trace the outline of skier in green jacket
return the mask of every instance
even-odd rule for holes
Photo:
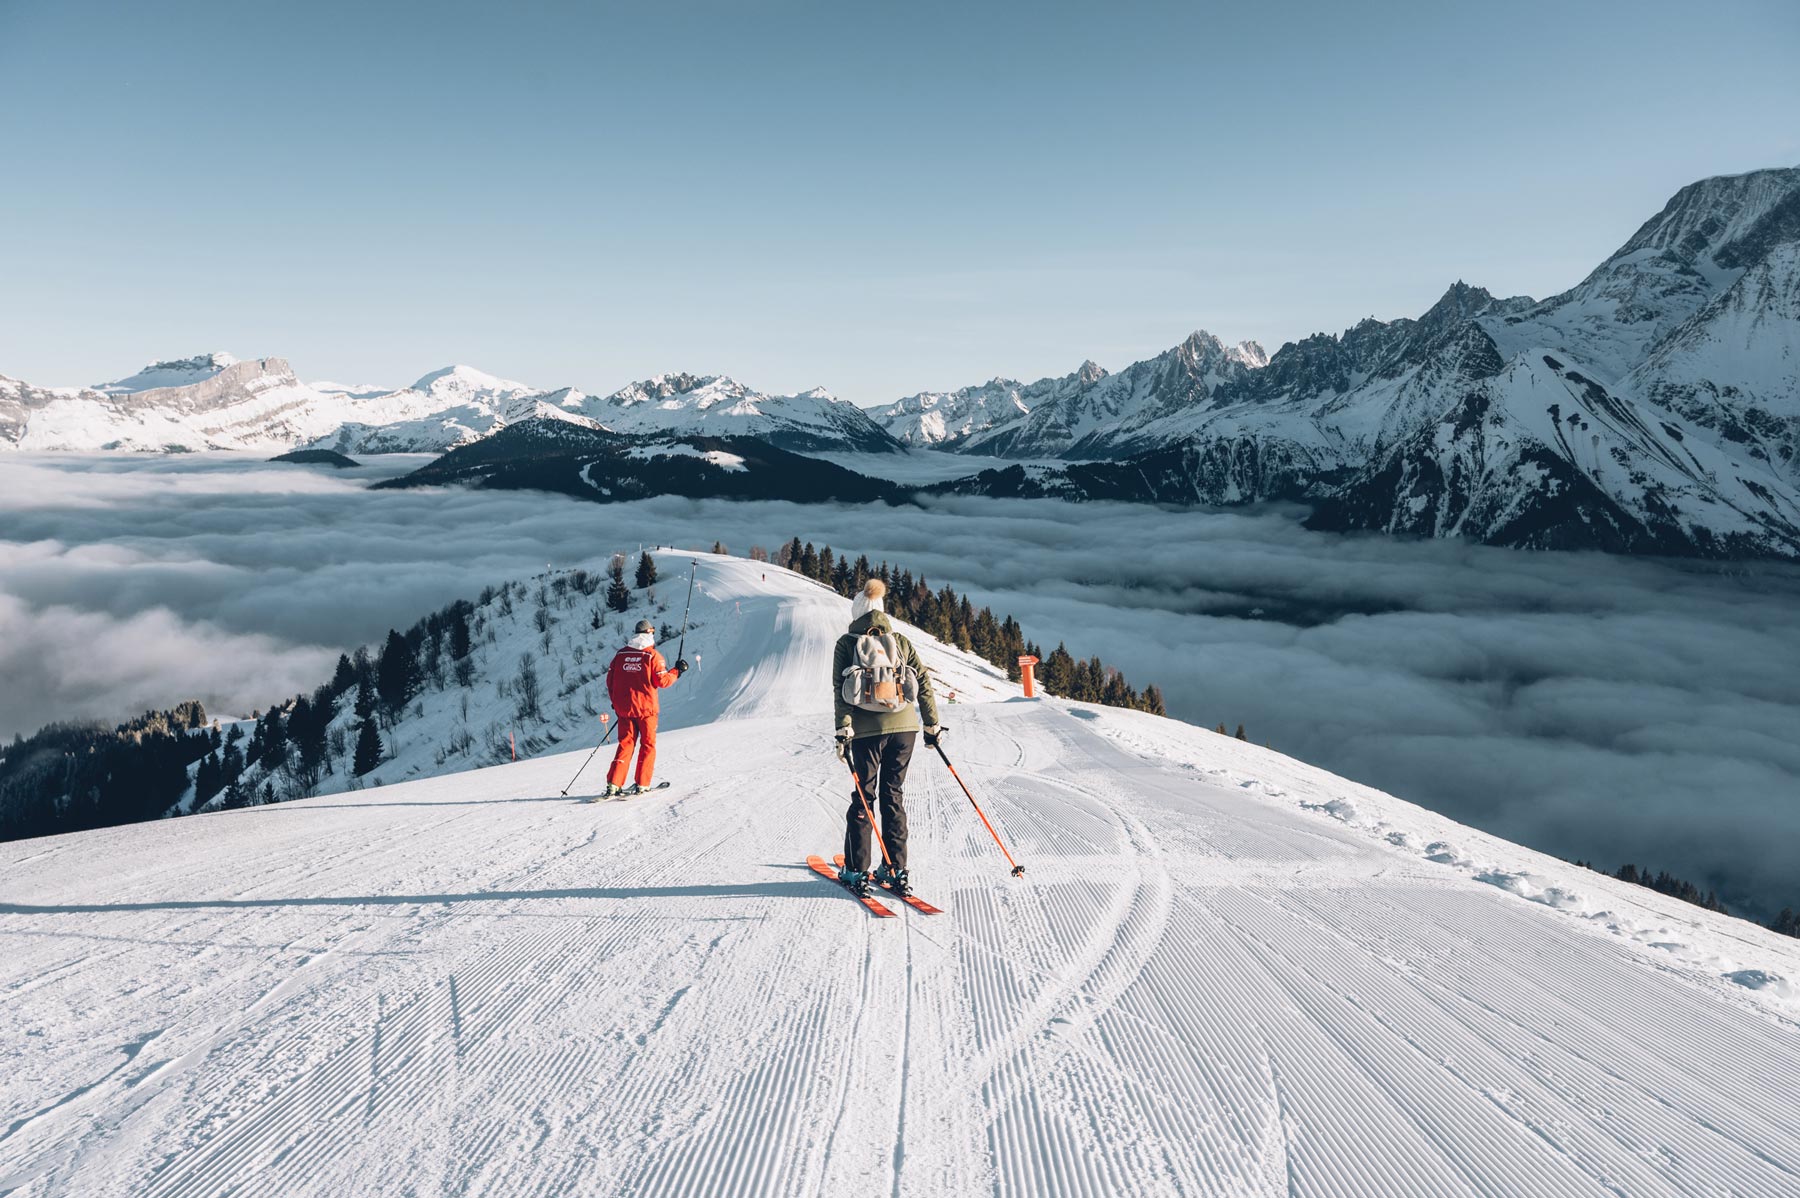
[[[884,610],[886,584],[873,578],[854,599],[849,630],[836,642],[832,676],[838,753],[846,758],[860,783],[860,793],[852,793],[848,810],[841,881],[855,893],[867,895],[872,880],[903,896],[912,893],[907,868],[907,825],[903,790],[908,765],[921,731],[928,746],[934,746],[942,733],[931,678],[910,641],[895,631]],[[878,811],[887,858],[871,876],[871,830],[863,796]]]

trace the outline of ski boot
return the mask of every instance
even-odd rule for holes
[[[854,894],[860,897],[868,897],[871,893],[870,877],[866,872],[845,870],[840,870],[838,876],[841,883]]]
[[[627,798],[636,796],[645,793],[645,788],[635,782],[621,788],[617,793],[617,797],[622,798]]]
[[[622,788],[608,782],[600,797],[604,799],[610,799],[618,797],[623,793]]]
[[[897,896],[902,898],[909,897],[912,893],[908,871],[904,868],[892,869],[885,862],[874,870],[872,880],[876,885],[884,886]]]

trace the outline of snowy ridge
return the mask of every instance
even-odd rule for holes
[[[557,797],[586,756],[583,737],[570,752],[426,778],[434,693],[381,776],[416,779],[348,794],[0,846],[0,996],[17,1035],[0,1040],[0,1186],[35,1193],[1790,1195],[1800,1174],[1800,1112],[1791,1104],[1800,944],[1480,835],[1282,756],[1175,722],[1057,701],[1008,700],[1015,691],[983,664],[919,637],[926,661],[959,700],[945,709],[947,748],[1028,873],[1015,882],[935,755],[920,751],[909,783],[914,875],[947,915],[877,920],[804,869],[805,854],[835,850],[849,793],[830,748],[826,661],[848,603],[808,581],[758,563],[703,555],[689,655],[703,662],[666,695],[659,774],[676,785],[640,800],[580,807]],[[476,647],[492,678],[540,636],[534,591]],[[557,654],[572,653],[575,620],[553,605]],[[684,570],[674,554],[659,557],[671,590]]]
[[[1021,418],[1041,404],[1054,403],[1102,380],[1108,372],[1090,360],[1062,379],[1045,379],[1029,385],[998,377],[986,383],[949,392],[924,392],[903,398],[872,414],[902,443],[910,447],[956,448],[978,434]]]
[[[239,361],[231,355],[221,352],[213,352],[188,359],[157,362],[126,378],[99,385],[93,389],[104,394],[125,394],[149,390],[188,386],[213,378]]]
[[[592,407],[589,413],[616,432],[647,435],[701,435],[723,437],[754,436],[791,451],[832,450],[883,452],[899,450],[900,444],[867,413],[819,388],[794,395],[776,396],[761,393],[728,376],[661,375],[623,387]]]
[[[341,453],[442,452],[486,438],[511,424],[536,417],[647,435],[757,436],[783,449],[896,452],[900,445],[862,410],[819,389],[789,396],[763,394],[729,378],[666,374],[599,398],[570,387],[548,391],[459,364],[426,374],[409,387],[394,390],[330,383],[311,385],[301,382],[283,358],[239,363],[227,355],[215,354],[160,364],[99,390],[38,388],[0,375],[0,449],[67,451],[124,450],[147,452],[213,449],[281,451],[297,448],[330,449]]]

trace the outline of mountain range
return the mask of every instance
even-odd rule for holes
[[[535,419],[635,434],[753,436],[787,450],[897,451],[902,447],[862,409],[818,389],[795,395],[767,395],[728,377],[669,374],[634,383],[602,398],[568,387],[548,391],[462,365],[435,370],[402,389],[301,382],[285,358],[239,361],[229,354],[215,353],[150,365],[128,378],[87,388],[42,388],[0,374],[0,448],[75,452],[330,449],[345,453],[440,452],[481,440],[506,427]]]
[[[662,374],[597,398],[570,387],[547,391],[454,365],[398,390],[301,382],[282,358],[238,361],[222,353],[153,364],[129,378],[88,388],[40,388],[0,375],[0,446],[32,450],[331,449],[348,453],[453,451],[523,422],[542,421],[643,438],[752,437],[789,452],[895,453],[918,448],[1020,461],[1020,468],[982,471],[943,488],[959,492],[1221,505],[1285,499],[1312,504],[1315,527],[1477,540],[1500,545],[1735,557],[1800,555],[1800,167],[1711,178],[1686,186],[1577,286],[1546,299],[1498,296],[1459,280],[1419,318],[1366,319],[1340,334],[1317,333],[1275,351],[1198,331],[1166,352],[1111,373],[1089,360],[1069,374],[1026,383],[1000,378],[954,391],[921,393],[866,411],[820,390],[769,396],[728,377]],[[861,467],[881,478],[905,473],[874,460]]]
[[[1730,556],[1800,556],[1800,512],[1794,457],[1800,442],[1800,168],[1707,179],[1685,188],[1575,288],[1547,299],[1502,298],[1460,281],[1418,319],[1366,320],[1338,335],[1319,334],[1284,346],[1263,363],[1253,343],[1231,348],[1205,332],[1113,376],[1094,368],[1025,385],[1002,380],[944,395],[910,396],[876,414],[904,442],[993,457],[1081,460],[1089,465],[990,471],[958,488],[970,491],[1214,504],[1290,499],[1315,504],[1314,526],[1474,539],[1504,545]]]

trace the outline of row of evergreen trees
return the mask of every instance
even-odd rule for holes
[[[1046,655],[1038,644],[1027,640],[1018,621],[1010,615],[998,619],[989,607],[975,608],[970,599],[945,585],[934,590],[923,575],[890,566],[886,561],[873,565],[865,555],[851,561],[848,555],[836,555],[829,546],[819,548],[796,537],[775,552],[773,562],[828,586],[847,598],[856,594],[870,578],[880,578],[887,586],[886,612],[915,626],[942,641],[974,654],[1005,670],[1009,679],[1017,681],[1021,676],[1017,659],[1023,654],[1039,658],[1036,678],[1049,694],[1081,701],[1166,715],[1162,691],[1153,683],[1138,691],[1096,655],[1085,660],[1074,657],[1063,642]]]
[[[1642,886],[1721,914],[1731,914],[1712,889],[1702,890],[1696,885],[1665,871],[1652,871],[1648,868],[1640,868],[1634,863],[1626,863],[1608,875],[1624,881]],[[1767,927],[1782,935],[1800,938],[1800,912],[1785,906]],[[1578,860],[1575,864],[1604,874],[1608,872],[1591,862]]]
[[[0,757],[0,841],[97,828],[158,817],[183,796],[189,784],[188,769],[213,746],[204,709],[198,701],[189,701],[167,710],[148,712],[126,723],[110,726],[95,722],[50,724],[28,738],[18,734]]]
[[[1633,863],[1626,863],[1610,875],[1620,880],[1642,886],[1721,914],[1731,914],[1711,889],[1703,891],[1693,883],[1664,871],[1653,872],[1647,868],[1641,870]],[[1577,860],[1574,864],[1602,873],[1607,872],[1591,862]]]

